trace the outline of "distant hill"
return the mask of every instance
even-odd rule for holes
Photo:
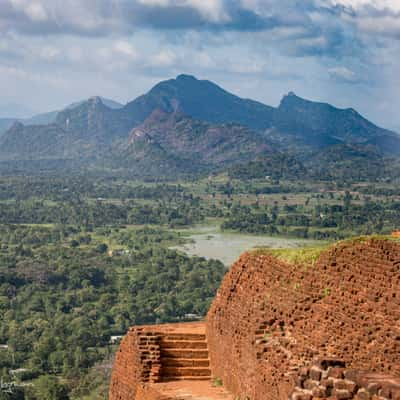
[[[253,159],[256,155],[265,155],[273,152],[271,147],[264,138],[255,134],[249,128],[236,124],[213,124],[189,117],[178,111],[170,113],[160,110],[155,110],[142,124],[131,131],[128,140],[128,145],[124,145],[121,151],[119,159],[123,159],[127,166],[132,162],[146,164],[157,162],[160,163],[164,162],[172,168],[184,170],[190,172],[209,170]]]
[[[362,144],[341,144],[333,146],[327,147],[310,155],[305,163],[309,175],[321,178],[327,180],[362,180],[383,178],[391,176],[394,171],[390,161],[385,159],[380,151],[375,146]]]
[[[21,122],[25,125],[44,125],[49,124],[55,122],[58,114],[61,110],[57,110],[38,114],[28,118],[0,118],[0,136],[8,129],[10,128],[15,121]],[[104,105],[112,109],[119,109],[123,107],[123,105],[113,100],[99,97]],[[84,100],[72,103],[64,109],[70,109],[75,108],[86,102],[88,100]]]
[[[267,174],[270,167],[283,177],[282,168],[290,169],[295,165],[300,174],[302,163],[312,160],[328,167],[333,165],[329,160],[331,155],[339,151],[345,159],[361,159],[358,151],[349,151],[350,146],[361,146],[363,152],[375,159],[400,155],[400,135],[376,126],[352,109],[340,109],[328,104],[309,101],[291,93],[283,97],[278,107],[274,108],[255,101],[241,98],[226,91],[210,81],[199,80],[190,75],[180,75],[175,79],[160,82],[148,92],[123,106],[117,103],[97,97],[73,104],[61,111],[39,115],[23,124],[19,122],[8,129],[0,140],[0,160],[74,159],[78,161],[89,160],[105,162],[116,168],[122,167],[145,172],[164,173],[169,169],[182,172],[197,171],[207,171],[229,165],[242,164],[239,174]],[[261,154],[274,152],[280,155],[257,164],[244,165]],[[323,151],[326,156],[318,157],[316,151]],[[275,168],[270,163],[278,163]]]
[[[301,144],[307,145],[311,147],[325,147],[341,143],[354,144],[369,143],[373,142],[379,147],[382,138],[382,150],[385,151],[383,142],[389,138],[392,138],[400,143],[400,136],[390,131],[381,128],[375,125],[366,119],[353,109],[339,109],[329,104],[309,101],[301,98],[292,92],[282,98],[279,107],[275,110],[273,125],[276,130],[287,140],[293,140]]]
[[[228,92],[212,82],[205,80],[199,80],[192,76],[188,75],[179,75],[177,78],[161,82],[156,85],[146,94],[139,97],[126,105],[126,110],[134,115],[137,120],[143,120],[155,109],[162,109],[167,112],[179,111],[198,119],[214,123],[226,123],[231,122],[245,125],[253,129],[264,129],[270,126],[272,120],[273,108],[253,100],[243,99]]]
[[[26,126],[19,122],[14,122],[12,126],[6,133],[1,140],[0,155],[3,160],[16,160],[21,159],[26,160],[45,159],[60,156],[67,157],[67,148],[64,143],[65,131],[56,124],[30,126]]]
[[[116,127],[119,123],[118,115],[114,114],[112,109],[105,106],[99,97],[94,97],[73,107],[69,107],[57,114],[54,122],[41,125],[25,125],[20,122],[14,122],[12,126],[3,136],[0,140],[0,158],[8,160],[50,159],[91,157],[102,154],[114,140],[110,132],[116,133]],[[122,134],[127,133],[123,129]]]

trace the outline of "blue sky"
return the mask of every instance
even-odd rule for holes
[[[0,105],[18,103],[39,111],[56,109],[77,100],[98,95],[126,102],[145,92],[156,82],[173,77],[181,73],[189,73],[203,79],[210,79],[238,95],[256,99],[276,106],[284,94],[291,91],[310,99],[329,102],[338,106],[355,108],[378,124],[400,131],[400,0],[83,0],[0,0],[0,86],[2,94]]]

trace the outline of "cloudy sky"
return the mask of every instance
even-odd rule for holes
[[[223,87],[241,96],[253,98],[274,105],[278,104],[283,94],[293,90],[300,96],[315,100],[330,102],[341,107],[353,107],[377,123],[390,128],[400,130],[400,0],[0,0],[0,104],[17,103],[38,111],[57,109],[71,102],[95,95],[102,95],[125,103],[146,91],[156,82],[184,73],[215,81]]]

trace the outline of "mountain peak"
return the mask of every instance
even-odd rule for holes
[[[90,103],[97,104],[103,104],[103,102],[100,96],[93,96],[88,99],[89,104]]]
[[[295,92],[291,91],[288,94],[284,95],[280,103],[279,107],[281,107],[287,105],[303,102],[308,102],[308,101],[298,96]]]
[[[74,102],[65,107],[63,111],[69,109],[77,108],[78,107],[86,104],[99,105],[103,105],[109,108],[114,109],[119,109],[123,107],[123,105],[113,100],[99,96],[93,96],[91,97],[90,97],[85,100]]]
[[[195,76],[187,74],[181,74],[176,77],[176,80],[179,80],[184,81],[182,80],[191,81],[198,81],[198,80]]]
[[[171,79],[157,83],[148,93],[127,104],[125,108],[134,119],[141,124],[156,107],[168,112],[173,112],[178,111],[194,118],[212,123],[224,123],[228,121],[248,126],[255,130],[264,129],[271,126],[273,108],[258,102],[241,98],[225,90],[210,80],[198,79],[195,76],[186,74],[180,74],[175,79]]]
[[[294,109],[294,108],[307,110],[312,112],[318,109],[319,111],[323,110],[331,112],[337,111],[341,110],[327,103],[314,101],[303,98],[299,96],[292,91],[290,91],[287,95],[283,96],[283,97],[277,109],[285,110]]]

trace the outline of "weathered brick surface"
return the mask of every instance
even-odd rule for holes
[[[226,276],[207,317],[207,328],[212,374],[222,378],[226,387],[241,398],[260,399],[287,399],[299,377],[296,372],[303,366],[310,365],[315,358],[339,360],[330,373],[331,377],[321,374],[321,379],[325,379],[325,385],[343,377],[343,367],[361,369],[390,374],[400,379],[400,245],[392,241],[369,239],[370,240],[341,243],[326,251],[314,265],[291,265],[267,255],[244,254]],[[335,389],[332,384],[332,390],[336,390],[338,397],[345,398],[347,389]],[[309,389],[301,395],[312,397],[312,382],[308,382]],[[313,373],[313,378],[317,378],[318,373]]]
[[[134,329],[131,328],[125,337],[124,337],[116,354],[109,393],[110,400],[133,400],[135,397],[137,389],[141,382],[142,366],[140,356],[138,349],[138,332]]]
[[[225,387],[237,398],[256,400],[288,399],[305,400],[330,399],[381,400],[400,400],[400,244],[385,240],[371,239],[367,240],[341,243],[324,252],[314,265],[292,265],[278,260],[268,255],[244,254],[225,277],[207,316],[206,331],[203,324],[175,324],[132,328],[122,342],[116,357],[110,390],[110,400],[157,400],[176,397],[170,386],[161,390],[163,384],[157,382],[170,378],[175,381],[190,379],[195,382],[210,378],[210,369],[213,377],[221,378]],[[196,342],[198,333],[207,335],[208,344]]]
[[[396,378],[390,375],[373,373],[355,369],[347,369],[342,365],[339,369],[335,366],[330,366],[325,362],[320,379],[313,380],[313,386],[311,394],[313,399],[326,399],[330,398],[340,400],[352,399],[357,400],[370,400],[374,398],[384,400],[392,400],[396,399],[397,394],[400,389],[400,378]],[[313,373],[314,368],[320,368],[322,362],[317,362],[304,373],[304,369],[298,372],[299,379],[289,397],[292,399],[300,396],[309,394],[309,383],[313,376],[316,377]],[[327,381],[326,376],[328,376],[329,383],[327,386]],[[340,369],[341,373],[336,373]],[[332,374],[332,370],[336,372]]]

